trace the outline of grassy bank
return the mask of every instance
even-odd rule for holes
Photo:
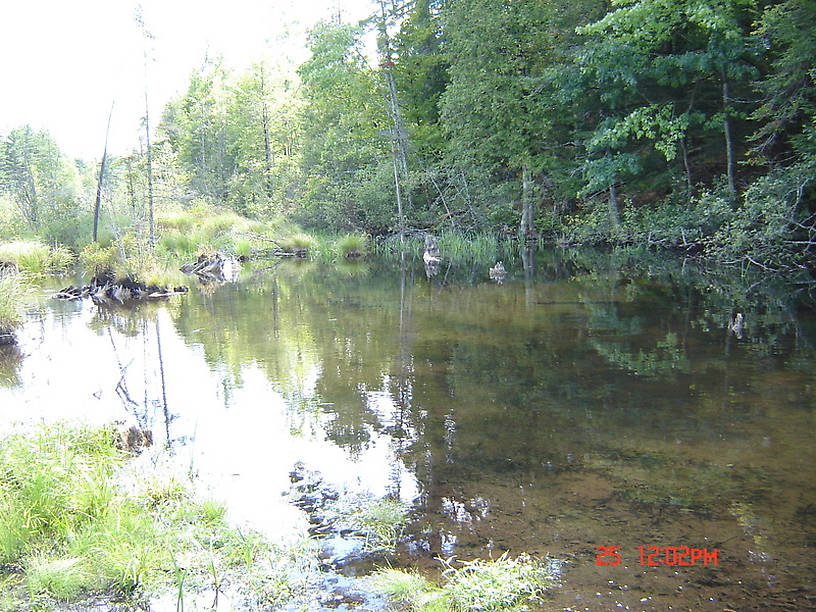
[[[18,275],[0,273],[0,345],[8,343],[13,340],[13,331],[21,324],[23,319],[22,298],[22,289]]]
[[[129,602],[144,601],[163,594],[175,598],[179,606],[203,592],[217,599],[220,594],[251,608],[293,599],[303,587],[313,560],[309,551],[273,546],[254,533],[228,525],[223,504],[198,497],[188,479],[140,466],[139,470],[115,444],[111,429],[60,425],[7,435],[0,443],[0,583],[6,599],[0,601],[4,609],[51,609],[62,603],[116,598]]]
[[[36,276],[52,273],[67,273],[77,260],[74,254],[70,249],[62,246],[50,247],[36,240],[18,240],[0,244],[0,262],[11,264],[19,271]]]

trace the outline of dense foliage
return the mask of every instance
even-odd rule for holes
[[[568,4],[549,0],[415,0],[401,5],[380,2],[370,20],[352,26],[331,19],[318,23],[308,38],[311,57],[299,66],[260,61],[239,75],[228,71],[218,58],[207,58],[191,76],[185,92],[167,105],[151,148],[157,206],[169,211],[211,204],[262,220],[281,214],[314,229],[384,235],[398,231],[397,201],[400,196],[409,231],[450,229],[461,233],[498,232],[567,243],[639,244],[702,251],[726,261],[756,261],[778,269],[807,264],[814,239],[816,140],[816,5],[798,0],[709,0],[668,3],[658,0],[581,0]],[[88,203],[95,169],[63,159],[49,136],[22,126],[0,140],[0,186],[15,209],[0,215],[0,233],[13,217],[41,236],[80,247],[85,233],[65,228],[89,220]],[[106,182],[111,213],[108,225],[144,226],[147,158],[142,149],[113,163]],[[378,51],[372,58],[370,36],[376,35]]]

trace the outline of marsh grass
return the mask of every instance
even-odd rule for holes
[[[19,277],[14,274],[0,274],[0,334],[5,334],[9,333],[19,326],[23,320],[23,289]]]
[[[506,263],[514,260],[519,246],[516,241],[508,239],[500,239],[496,235],[487,233],[468,235],[458,232],[444,231],[435,235],[440,252],[442,261],[455,264],[472,263],[487,264],[502,260]],[[392,259],[400,256],[401,246],[397,237],[392,236],[387,239],[378,241],[374,246],[374,252],[388,259]],[[424,252],[424,234],[419,234],[406,238],[405,252],[413,259],[421,259]]]
[[[318,241],[311,235],[307,233],[299,232],[291,235],[281,241],[281,244],[285,250],[295,252],[300,251],[304,251],[308,252],[314,250],[318,247]]]
[[[0,245],[0,260],[11,262],[17,265],[18,269],[33,274],[43,274],[48,270],[49,250],[47,246],[39,242],[33,241],[15,241]]]
[[[267,223],[246,218],[232,212],[219,211],[211,207],[197,206],[185,211],[164,212],[156,218],[160,234],[156,252],[165,259],[192,261],[200,254],[221,251],[249,258],[256,254],[269,252],[276,243],[286,250],[293,251],[304,249],[308,251],[317,245],[313,237],[303,233],[299,227],[281,219],[273,219]]]
[[[77,261],[77,256],[68,248],[64,246],[57,246],[51,249],[49,256],[48,268],[50,272],[58,274],[65,274],[69,273]]]
[[[342,258],[350,258],[361,257],[365,255],[368,247],[368,237],[363,234],[348,234],[338,239],[335,244],[337,255]]]
[[[525,554],[513,559],[505,553],[497,560],[477,560],[469,562],[455,562],[451,559],[441,561],[444,567],[443,576],[446,581],[442,586],[436,586],[420,575],[414,572],[392,569],[379,570],[373,577],[375,587],[396,601],[408,605],[410,610],[421,612],[450,611],[454,612],[479,611],[492,612],[524,610],[531,604],[538,603],[547,590],[555,585],[556,577],[551,563],[538,561]]]
[[[93,602],[97,597],[115,595],[134,602],[156,594],[175,593],[179,602],[202,591],[239,593],[245,601],[267,602],[303,588],[294,569],[299,564],[311,564],[311,557],[269,544],[255,532],[233,528],[227,523],[224,505],[195,496],[191,483],[180,477],[150,472],[152,463],[136,463],[115,447],[112,429],[56,425],[25,432],[17,431],[0,440],[0,568],[0,581],[19,580],[20,588],[10,600],[9,609],[50,608],[61,602]],[[2,573],[17,568],[10,577]],[[283,569],[272,571],[273,563]]]

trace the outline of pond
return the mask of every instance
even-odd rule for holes
[[[803,609],[816,608],[816,444],[815,313],[800,287],[738,277],[734,271],[705,272],[687,261],[637,261],[601,253],[585,255],[543,252],[533,261],[508,255],[504,283],[489,280],[488,265],[443,266],[428,279],[421,262],[367,262],[337,266],[295,261],[245,270],[238,284],[202,285],[165,302],[126,309],[50,300],[30,315],[15,347],[3,347],[0,356],[0,426],[27,420],[134,421],[152,430],[157,446],[166,445],[228,503],[232,516],[272,535],[303,528],[304,513],[287,500],[295,465],[318,472],[337,491],[399,497],[411,506],[411,520],[395,564],[435,572],[441,567],[435,557],[469,559],[525,552],[564,560],[562,582],[546,606],[557,610]],[[741,329],[728,329],[738,312],[743,315]]]

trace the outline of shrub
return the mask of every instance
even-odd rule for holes
[[[116,252],[114,247],[102,247],[95,242],[84,247],[79,257],[80,262],[87,272],[93,276],[97,276],[106,272],[111,271],[115,268],[116,260]]]

